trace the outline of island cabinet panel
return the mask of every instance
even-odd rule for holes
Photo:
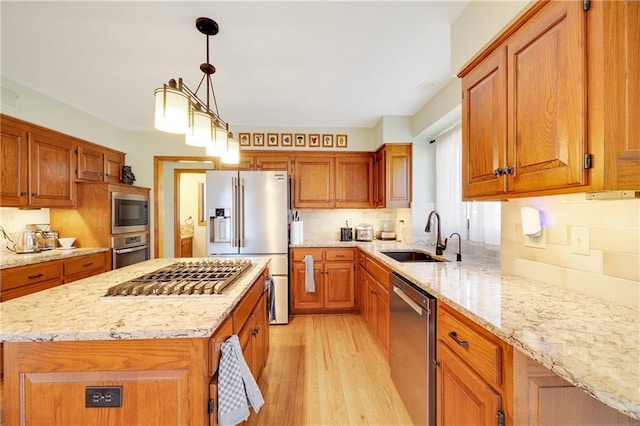
[[[356,268],[355,255],[355,249],[351,248],[294,248],[291,252],[291,295],[292,313],[297,314],[341,312],[356,312],[355,275]],[[306,255],[313,256],[314,262],[314,283],[315,291],[307,291],[305,283],[306,279],[306,265],[303,261]]]
[[[513,386],[512,364],[513,360],[513,348],[508,344],[445,304],[438,302],[437,345],[437,417],[439,426],[455,426],[463,424],[484,425],[496,425],[496,418],[503,417],[506,425],[513,424],[512,398]]]
[[[169,425],[200,425],[208,423],[208,391],[210,378],[203,366],[209,364],[208,339],[157,339],[153,340],[134,340],[7,343],[5,347],[6,366],[4,384],[6,426],[33,424],[99,425],[146,424]],[[87,386],[122,386],[122,407],[86,408],[85,391]]]
[[[514,425],[566,425],[597,426],[601,425],[636,426],[640,425],[640,421],[627,416],[597,400],[587,393],[558,376],[548,369],[519,351],[514,351],[513,361],[514,381]]]

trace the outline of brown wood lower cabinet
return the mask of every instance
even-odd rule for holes
[[[291,280],[292,302],[292,313],[297,314],[331,312],[353,312],[356,308],[355,285],[355,249],[351,248],[296,248],[291,250]],[[315,292],[307,292],[305,288],[306,266],[303,260],[306,255],[313,256],[314,260],[314,274]]]
[[[222,343],[232,334],[242,334],[241,330],[248,330],[249,340],[245,357],[257,379],[264,367],[268,353],[268,325],[266,311],[266,298],[263,293],[265,273],[254,281],[252,287],[212,336],[206,338],[89,341],[11,342],[5,344],[6,369],[4,380],[4,418],[7,426],[23,424],[44,425],[151,425],[217,425],[217,373]],[[120,407],[88,408],[86,402],[87,387],[103,387],[116,386],[121,388],[122,403]],[[209,412],[210,399],[216,408],[214,413]]]
[[[372,258],[360,252],[359,256],[358,283],[358,301],[360,312],[365,319],[373,336],[386,359],[389,360],[389,274],[391,271],[381,265]]]
[[[439,364],[437,370],[437,426],[448,426],[471,425],[477,426],[501,424],[496,421],[502,416],[505,424],[512,424],[511,396],[512,386],[512,347],[443,303],[438,303],[437,342],[437,356]]]
[[[587,393],[571,384],[537,362],[518,351],[514,351],[513,361],[514,381],[514,425],[554,425],[597,426],[601,425],[636,426],[640,425],[640,421],[631,418],[600,402]]]

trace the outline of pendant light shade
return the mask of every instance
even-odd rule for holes
[[[191,105],[189,115],[189,126],[185,135],[185,141],[187,145],[201,147],[205,147],[214,141],[215,135],[214,128],[211,121],[211,116],[196,106]]]
[[[187,131],[188,121],[189,101],[187,95],[177,88],[175,80],[171,79],[169,84],[155,90],[155,128],[168,133],[183,134]]]
[[[230,142],[230,136],[228,131],[229,125],[220,117],[212,81],[212,75],[216,72],[216,68],[209,62],[209,37],[218,34],[219,30],[218,24],[214,20],[204,17],[198,17],[195,22],[197,30],[206,36],[206,62],[200,65],[200,70],[203,75],[194,93],[179,77],[177,84],[174,78],[162,87],[155,90],[155,129],[170,133],[185,134],[185,143],[193,146],[206,147],[206,155],[220,157],[225,155],[229,161],[237,163],[239,159],[239,143],[234,140]],[[198,91],[203,86],[205,96],[203,101],[198,96]],[[234,152],[228,153],[229,148]]]
[[[234,138],[232,133],[229,133],[229,138],[227,144],[227,149],[225,153],[221,157],[221,162],[227,164],[238,164],[240,157],[240,146],[238,141]]]

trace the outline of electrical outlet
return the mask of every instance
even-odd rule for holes
[[[525,235],[524,238],[525,242],[525,246],[529,247],[546,249],[546,234],[545,229],[546,228],[542,227],[538,235]]]
[[[87,386],[85,390],[85,407],[89,408],[94,407],[122,407],[122,386],[109,386],[101,387]]]
[[[585,227],[570,227],[570,242],[571,252],[575,254],[590,255],[590,241],[589,228]]]

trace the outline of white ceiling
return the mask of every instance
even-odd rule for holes
[[[209,1],[205,2],[131,1],[46,1],[42,2],[1,0],[1,69],[2,75],[127,130],[151,130],[153,126],[153,91],[171,78],[181,78],[194,91],[202,76],[199,67],[206,57],[206,37],[195,29],[195,19],[200,16],[210,17],[219,23],[221,33],[210,38],[210,62],[218,69],[213,78],[220,115],[232,126],[371,127],[384,115],[413,115],[455,74],[450,68],[450,26],[469,1],[377,1],[373,2],[305,1],[274,2],[270,1]],[[438,82],[440,86],[424,88],[428,82]],[[205,98],[203,88],[197,94]]]

